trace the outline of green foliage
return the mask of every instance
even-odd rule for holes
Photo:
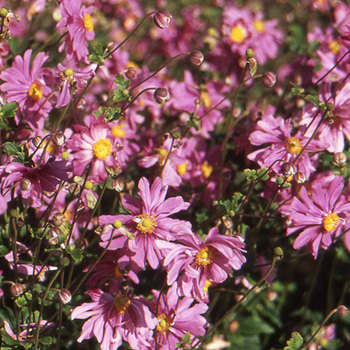
[[[294,332],[293,331],[291,339],[287,341],[287,345],[289,346],[284,347],[284,350],[297,350],[302,346],[304,341],[302,336],[297,332]]]
[[[98,43],[94,45],[93,50],[94,51],[93,53],[89,55],[89,61],[92,63],[96,63],[100,66],[104,66],[104,59],[103,57],[105,52],[105,48],[103,44],[102,43]]]
[[[232,199],[224,200],[219,200],[218,203],[218,207],[220,211],[221,211],[223,215],[232,216],[236,213],[240,206],[240,201],[243,196],[243,194],[239,192],[237,192],[233,194]]]
[[[123,101],[127,101],[130,99],[129,90],[128,90],[130,86],[130,80],[125,78],[123,74],[118,74],[114,80],[116,84],[117,88],[117,89],[113,91],[113,101],[114,103],[118,103]]]
[[[248,181],[255,182],[262,180],[260,181],[265,181],[269,179],[268,169],[267,167],[263,167],[263,168],[257,170],[253,169],[246,169],[245,168],[244,173]]]
[[[109,122],[113,122],[119,120],[123,117],[123,113],[121,113],[121,108],[119,107],[108,107],[101,106],[99,109],[94,112],[94,114],[97,120],[102,114],[104,115],[104,119],[106,123]]]
[[[17,103],[15,102],[12,102],[8,103],[4,104],[6,105],[1,106],[0,111],[0,130],[9,130],[11,129],[6,120],[6,119],[13,118],[16,114],[18,107],[19,107]]]
[[[68,247],[67,245],[66,251],[73,259],[74,261],[79,262],[83,259],[84,256],[81,249],[76,248],[74,245],[69,245]]]

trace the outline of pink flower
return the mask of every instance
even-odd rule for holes
[[[139,349],[145,343],[149,345],[148,341],[152,335],[152,329],[157,325],[156,320],[147,306],[147,302],[144,298],[138,297],[134,297],[126,293],[121,293],[117,288],[112,288],[113,294],[98,289],[90,290],[86,292],[91,298],[93,302],[83,304],[75,308],[71,313],[71,319],[87,319],[83,326],[81,334],[77,341],[81,342],[85,339],[95,336],[100,344],[101,350],[115,350],[121,345],[123,340],[129,343],[132,349]]]
[[[61,52],[66,48],[65,52],[68,59],[72,59],[74,57],[78,62],[88,63],[87,57],[89,53],[86,40],[93,40],[95,36],[94,30],[94,26],[91,14],[93,10],[92,6],[88,7],[82,6],[82,0],[60,0],[60,7],[62,18],[57,24],[56,28],[67,28],[68,32],[63,43],[58,50]]]
[[[350,83],[347,83],[334,94],[332,92],[330,84],[323,84],[319,97],[320,101],[324,103],[328,102],[333,104],[334,108],[326,114],[318,130],[319,139],[323,144],[325,149],[332,153],[338,153],[343,151],[345,146],[345,138],[350,141],[350,115],[349,111],[350,107]],[[301,121],[302,125],[308,126],[305,136],[311,136],[319,123],[323,114],[319,109],[312,104],[308,104],[302,112]]]
[[[180,231],[176,240],[180,243],[175,243],[163,241],[157,241],[157,246],[161,249],[165,249],[165,253],[166,257],[163,264],[167,269],[168,273],[167,280],[168,285],[172,285],[178,278],[179,287],[182,294],[189,297],[192,296],[199,300],[207,300],[206,290],[211,283],[221,283],[226,279],[233,269],[238,271],[246,260],[243,254],[245,245],[241,236],[237,235],[233,236],[227,236],[219,234],[217,227],[210,229],[204,243],[199,236],[192,234],[189,229]],[[180,276],[181,270],[185,273]]]
[[[16,193],[21,195],[24,200],[29,200],[29,204],[34,207],[39,207],[42,205],[43,191],[50,192],[54,192],[57,188],[61,181],[68,181],[68,173],[71,169],[67,165],[67,161],[56,161],[51,157],[46,164],[35,167],[26,166],[18,162],[12,162],[6,165],[0,166],[0,178],[2,191],[8,191],[15,186]]]
[[[350,213],[350,203],[346,201],[344,196],[341,194],[344,186],[342,176],[336,176],[326,187],[318,181],[314,183],[311,189],[311,193],[309,196],[305,187],[302,187],[299,198],[294,197],[291,207],[292,211],[290,218],[292,222],[291,226],[287,229],[287,236],[299,231],[299,236],[295,239],[293,246],[296,250],[306,245],[316,259],[320,247],[326,250],[341,233],[342,230],[348,228],[348,217]]]
[[[116,160],[116,152],[119,150],[114,138],[111,133],[110,128],[105,124],[91,122],[90,127],[82,126],[77,126],[76,128],[79,132],[72,135],[71,139],[66,142],[66,146],[75,152],[73,162],[74,174],[81,176],[91,163],[91,175],[98,184],[109,177],[106,168],[119,169],[120,166]]]
[[[160,350],[176,349],[176,343],[181,341],[188,331],[191,335],[191,340],[198,336],[204,336],[205,332],[205,327],[208,326],[206,319],[202,316],[207,310],[209,306],[204,303],[194,303],[194,299],[187,297],[180,298],[177,293],[177,286],[175,282],[169,289],[166,295],[154,290],[152,291],[155,297],[152,301],[152,310],[154,314],[157,314],[158,321],[157,330],[157,343]],[[154,350],[154,341],[152,345]]]
[[[160,263],[163,259],[163,255],[155,243],[155,239],[167,241],[176,239],[177,230],[182,227],[191,227],[190,223],[185,221],[169,218],[169,216],[182,210],[186,210],[189,206],[189,203],[183,201],[181,196],[165,199],[168,187],[162,185],[162,179],[157,177],[150,188],[147,178],[140,178],[138,187],[141,200],[133,197],[127,193],[122,199],[122,204],[124,208],[130,211],[131,215],[101,216],[99,219],[99,225],[108,225],[108,229],[101,236],[103,243],[100,245],[105,246],[110,238],[113,227],[113,223],[118,220],[123,224],[122,228],[128,232],[123,235],[120,230],[116,230],[115,238],[117,242],[110,245],[110,249],[115,249],[123,247],[127,240],[130,251],[133,255],[130,258],[143,268],[146,260],[153,269],[158,268]]]
[[[31,68],[30,65],[32,50],[27,50],[22,57],[18,55],[14,59],[12,67],[8,68],[1,72],[0,77],[4,82],[0,87],[0,90],[7,93],[7,101],[10,102],[14,101],[18,103],[21,110],[22,111],[26,112],[26,121],[32,124],[36,125],[41,116],[46,117],[51,109],[51,104],[46,98],[50,94],[51,90],[46,84],[43,78],[44,70],[42,66],[49,57],[43,52],[38,53],[33,60]]]
[[[260,121],[257,122],[257,129],[251,133],[249,139],[252,145],[263,145],[267,146],[249,154],[247,158],[258,163],[262,167],[272,167],[276,174],[281,174],[281,168],[282,162],[293,162],[299,154],[310,138],[302,135],[302,131],[297,131],[293,136],[291,128],[291,119],[284,120],[281,116],[274,117],[270,108],[268,109]],[[316,152],[324,149],[319,141],[312,141],[307,147],[299,158],[295,165],[297,169],[296,170],[301,172],[308,178],[311,172],[316,171],[311,158],[309,157],[308,152]]]

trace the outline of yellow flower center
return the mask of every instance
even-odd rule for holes
[[[242,27],[239,23],[232,28],[231,37],[232,40],[237,43],[240,44],[244,41],[247,36],[247,33],[244,27]]]
[[[203,91],[201,91],[200,94],[200,98],[202,102],[204,107],[207,108],[207,109],[211,107],[211,99],[208,93]]]
[[[195,261],[198,266],[204,267],[212,263],[212,261],[214,257],[214,255],[212,251],[209,247],[204,247],[206,248],[202,248],[196,255]]]
[[[121,125],[118,124],[118,125],[113,126],[112,131],[112,135],[117,138],[124,138],[126,133]]]
[[[102,139],[100,140],[94,144],[93,149],[93,154],[99,159],[105,160],[112,152],[112,147],[111,142],[107,139]]]
[[[115,297],[113,304],[113,305],[116,310],[118,314],[124,314],[130,304],[130,300],[127,298],[119,294]]]
[[[336,55],[338,54],[341,48],[341,44],[336,40],[334,40],[330,42],[328,46],[332,53],[334,53]]]
[[[138,223],[137,224],[137,230],[144,234],[152,234],[154,231],[157,224],[156,218],[152,215],[148,214],[141,214],[136,218]]]
[[[84,25],[85,29],[91,32],[94,30],[94,26],[92,18],[90,14],[85,14],[84,17]]]
[[[29,97],[35,101],[39,101],[42,98],[43,94],[43,90],[40,83],[33,83],[29,89],[28,94]]]
[[[164,314],[160,314],[158,317],[159,322],[157,326],[157,331],[160,332],[164,333],[165,332],[168,330],[173,321],[172,321],[171,317]]]
[[[213,171],[213,166],[211,165],[206,161],[201,165],[201,170],[203,175],[206,179],[209,178]]]
[[[323,225],[324,229],[328,232],[332,232],[338,225],[340,220],[338,215],[335,213],[331,213],[324,217],[323,221]]]
[[[74,74],[74,73],[73,69],[69,68],[64,71],[64,75],[67,77],[73,76]]]
[[[177,171],[180,176],[184,175],[186,173],[188,161],[186,161],[186,162],[177,166]]]
[[[290,137],[292,138],[288,139],[286,146],[287,151],[290,153],[295,154],[299,154],[302,149],[302,146],[299,139],[294,137]]]
[[[263,33],[265,30],[265,25],[264,21],[260,20],[255,20],[254,22],[254,26],[255,30],[259,33]]]

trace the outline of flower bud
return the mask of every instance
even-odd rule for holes
[[[125,182],[123,178],[117,178],[117,179],[113,181],[112,185],[114,190],[118,192],[124,191],[123,190],[125,186]]]
[[[128,67],[126,72],[125,74],[127,78],[131,80],[131,79],[135,79],[137,75],[137,70],[133,67]]]
[[[157,11],[153,18],[154,25],[161,29],[168,28],[171,20],[172,16],[167,10],[159,10],[161,11]]]
[[[349,312],[346,306],[342,305],[341,305],[337,308],[337,312],[341,317],[345,317],[347,316]]]
[[[255,53],[254,52],[253,50],[249,48],[248,50],[247,48],[246,55],[247,59],[253,58]]]
[[[293,178],[297,183],[301,184],[305,182],[306,181],[306,177],[304,173],[300,172],[296,172],[293,176]]]
[[[22,191],[26,191],[30,190],[31,186],[31,184],[30,180],[26,179],[23,179],[20,183],[20,188]]]
[[[346,154],[342,152],[338,152],[340,153],[335,153],[334,156],[334,163],[339,166],[344,165],[346,163],[347,159]]]
[[[262,82],[264,86],[268,88],[272,88],[276,83],[276,76],[275,74],[271,72],[266,72],[268,73],[263,74],[262,78]]]
[[[192,64],[198,66],[203,62],[204,58],[204,56],[202,52],[198,50],[193,50],[190,54],[189,59],[191,63]]]
[[[61,157],[64,161],[65,160],[69,159],[69,153],[67,152],[62,152]]]
[[[51,228],[50,229],[48,233],[49,237],[48,242],[49,244],[54,245],[58,244],[59,239],[58,239],[60,235],[61,237],[62,231],[57,227],[55,226]]]
[[[287,178],[290,176],[295,174],[296,172],[295,166],[292,163],[286,162],[282,164],[281,170],[282,174]]]
[[[65,141],[65,136],[61,133],[59,134],[58,134],[53,137],[53,141],[58,147],[64,145]]]
[[[250,75],[253,76],[255,75],[257,69],[258,63],[257,65],[257,60],[253,57],[248,59]]]
[[[1,8],[0,11],[0,16],[1,18],[5,18],[8,14],[8,10],[4,8]]]
[[[55,215],[54,213],[53,220],[53,224],[56,226],[61,226],[65,221],[66,223],[66,218],[64,214],[60,213],[56,213]]]
[[[283,253],[284,255],[282,248],[278,247],[275,247],[274,249],[274,253],[275,257],[279,260],[283,258]]]
[[[162,88],[157,88],[154,93],[154,99],[158,104],[162,104],[169,100],[170,96],[168,90],[165,88],[160,87]]]
[[[40,136],[36,136],[36,137],[32,139],[32,144],[33,142],[34,147],[37,147],[35,148],[39,147],[40,143],[41,143],[42,139]]]
[[[10,292],[14,297],[18,297],[19,295],[23,294],[25,290],[25,286],[22,284],[18,283],[14,283],[10,288]]]
[[[67,289],[63,289],[59,291],[59,299],[61,303],[66,304],[70,302],[72,298],[72,296],[69,290]]]

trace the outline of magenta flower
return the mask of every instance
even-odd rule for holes
[[[75,134],[66,142],[66,146],[75,152],[73,162],[74,174],[81,176],[91,163],[91,176],[98,184],[109,177],[106,168],[119,169],[119,165],[116,159],[116,152],[119,150],[114,138],[111,133],[110,129],[106,124],[98,123],[91,123],[88,127],[84,126],[76,128],[81,132]]]
[[[99,219],[99,225],[109,225],[101,237],[103,242],[101,245],[106,246],[107,242],[110,238],[113,227],[113,223],[118,220],[123,224],[122,228],[116,231],[114,237],[116,241],[111,243],[110,249],[115,249],[123,247],[126,241],[131,252],[135,255],[130,258],[143,268],[146,260],[153,269],[158,268],[160,263],[163,259],[163,255],[155,243],[155,239],[168,241],[176,239],[178,230],[185,227],[189,228],[191,226],[189,222],[169,218],[169,216],[182,210],[186,210],[189,206],[189,203],[183,201],[181,196],[165,199],[168,187],[162,185],[162,179],[157,177],[150,188],[147,178],[140,178],[138,187],[141,200],[135,198],[128,194],[122,197],[122,203],[124,208],[130,211],[131,215],[101,216]],[[122,229],[127,230],[124,235]]]
[[[313,184],[311,191],[311,195],[309,196],[305,187],[302,187],[299,198],[294,197],[291,207],[292,211],[290,218],[292,224],[287,230],[287,236],[299,231],[299,236],[295,239],[293,246],[296,250],[306,245],[316,259],[320,247],[326,250],[341,233],[342,230],[348,228],[348,217],[350,213],[350,203],[346,201],[345,197],[341,194],[344,186],[342,176],[337,176],[325,187],[318,181]]]
[[[21,111],[27,112],[26,121],[36,125],[41,116],[47,116],[52,107],[50,102],[46,98],[50,94],[51,90],[46,84],[43,78],[44,70],[42,66],[49,57],[43,52],[39,52],[35,57],[30,68],[30,65],[32,50],[27,50],[22,57],[18,55],[14,59],[12,67],[8,68],[1,72],[0,77],[4,82],[0,87],[0,90],[7,93],[7,101],[10,102],[14,101],[18,103]],[[29,121],[27,117],[31,117]]]
[[[176,349],[176,343],[181,341],[188,331],[191,335],[191,340],[198,336],[204,336],[205,332],[205,327],[209,325],[206,320],[202,315],[207,311],[208,307],[205,303],[194,303],[194,298],[184,297],[180,298],[177,293],[177,285],[175,282],[169,289],[166,295],[162,293],[159,299],[159,292],[154,290],[152,291],[155,297],[152,301],[152,310],[154,314],[157,314],[158,321],[157,330],[157,343],[160,350]],[[152,350],[154,348],[155,342],[153,344]]]
[[[258,163],[262,167],[268,167],[272,166],[272,168],[276,174],[281,174],[281,167],[284,162],[293,162],[299,154],[310,138],[302,135],[300,129],[292,137],[291,128],[291,119],[284,120],[281,116],[274,117],[271,110],[267,110],[260,121],[257,122],[257,129],[251,133],[249,139],[251,144],[259,146],[263,145],[267,146],[251,153],[247,157],[247,158]],[[311,172],[315,171],[314,163],[307,152],[316,152],[324,149],[323,144],[318,141],[313,140],[302,153],[295,165],[297,171],[301,172],[308,178]]]
[[[82,6],[82,0],[77,0],[73,1],[69,0],[60,0],[60,7],[62,18],[57,24],[56,28],[67,28],[68,32],[62,45],[60,46],[59,51],[62,52],[65,48],[65,52],[68,59],[72,59],[74,57],[78,62],[88,63],[87,57],[89,53],[86,40],[93,40],[95,36],[94,30],[94,26],[91,14],[93,10],[92,6],[88,7]]]
[[[221,283],[226,279],[233,269],[238,271],[246,260],[243,254],[245,245],[240,235],[228,236],[219,234],[217,227],[213,227],[208,233],[204,243],[199,236],[191,233],[189,229],[180,231],[176,240],[180,243],[175,243],[163,241],[157,241],[157,246],[161,249],[165,249],[165,253],[166,257],[163,264],[167,269],[168,273],[167,280],[168,285],[172,285],[178,278],[179,287],[182,294],[189,297],[192,296],[199,300],[206,300],[208,286],[213,283]],[[181,271],[185,273],[179,278]]]
[[[138,349],[145,344],[149,345],[148,340],[150,340],[152,335],[152,330],[156,326],[157,322],[147,306],[147,302],[144,298],[138,297],[133,297],[127,294],[119,292],[116,288],[112,288],[112,292],[117,292],[112,294],[108,292],[104,292],[100,289],[92,289],[86,292],[91,298],[93,302],[82,304],[71,311],[71,319],[87,319],[83,326],[81,334],[77,341],[81,342],[85,339],[95,336],[100,344],[101,350],[115,350],[122,344],[123,340],[129,343],[132,349]]]
[[[345,138],[350,141],[350,115],[349,111],[350,105],[350,84],[347,83],[333,95],[332,89],[330,84],[323,84],[319,97],[320,101],[324,103],[329,102],[333,104],[334,108],[330,111],[328,111],[321,124],[318,130],[319,139],[323,143],[323,147],[332,153],[338,153],[343,151],[345,146]],[[301,124],[309,127],[305,135],[309,137],[311,136],[319,123],[323,114],[319,109],[312,104],[308,104],[302,112],[301,120]]]
[[[42,205],[43,191],[50,192],[54,192],[57,188],[61,181],[68,181],[68,172],[72,170],[67,165],[67,161],[56,161],[51,157],[47,163],[36,167],[32,167],[26,166],[18,162],[12,162],[6,165],[0,166],[0,179],[1,183],[0,187],[3,193],[6,191],[10,191],[15,185],[16,194],[20,194],[24,200],[29,200],[29,204],[34,207],[39,207]]]

